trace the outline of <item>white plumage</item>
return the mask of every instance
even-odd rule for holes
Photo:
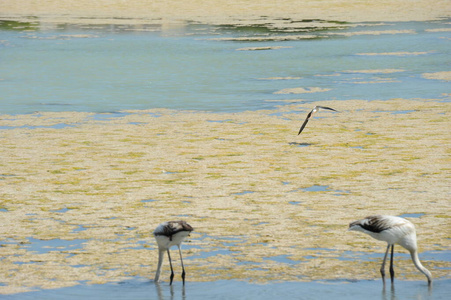
[[[431,274],[421,263],[418,257],[416,234],[415,227],[411,222],[403,218],[394,216],[374,215],[373,216],[369,216],[364,219],[352,222],[349,226],[349,230],[360,231],[369,235],[378,240],[385,241],[388,245],[381,268],[381,273],[384,284],[385,284],[385,265],[389,249],[391,248],[390,271],[392,284],[394,280],[393,260],[394,244],[399,244],[410,252],[412,260],[417,269],[423,273],[427,278],[429,286],[432,282],[432,278]]]
[[[173,279],[174,275],[170,253],[169,249],[173,246],[177,246],[179,250],[182,268],[182,276],[183,284],[185,284],[185,268],[184,268],[181,250],[181,244],[184,240],[190,233],[193,229],[189,224],[184,221],[169,221],[160,224],[153,232],[158,245],[159,250],[159,254],[158,265],[155,277],[155,282],[159,281],[164,255],[164,252],[167,252],[171,270],[170,285],[172,284]]]

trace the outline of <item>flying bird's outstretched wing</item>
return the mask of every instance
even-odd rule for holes
[[[338,111],[334,109],[329,107],[321,106],[315,106],[309,113],[307,116],[307,117],[302,125],[299,130],[298,135],[302,132],[309,120],[313,114],[321,109],[329,110],[337,112]]]
[[[338,112],[338,111],[332,108],[323,106],[317,106],[315,107],[319,109],[317,110],[322,109],[324,109],[333,111]]]
[[[298,131],[298,135],[302,132],[309,120],[313,113],[313,109],[307,116],[304,122],[300,128],[299,133]]]

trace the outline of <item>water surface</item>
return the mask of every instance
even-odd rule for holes
[[[283,101],[308,102],[314,101],[355,99],[430,98],[445,100],[449,91],[447,82],[423,78],[423,74],[449,70],[449,33],[433,30],[449,27],[447,20],[428,22],[378,23],[341,23],[324,27],[308,27],[309,21],[299,22],[299,27],[286,29],[261,26],[212,26],[201,24],[189,24],[175,31],[163,31],[152,26],[49,24],[32,21],[26,23],[0,21],[0,113],[19,114],[37,111],[71,111],[112,112],[129,109],[173,108],[230,112],[271,108]]]
[[[171,288],[167,282],[158,284],[144,279],[137,279],[123,282],[101,285],[83,285],[53,290],[44,290],[7,296],[3,299],[13,300],[18,299],[48,299],[128,299],[132,300],[145,299],[246,299],[261,299],[265,300],[282,299],[326,299],[330,297],[337,300],[354,299],[440,299],[448,299],[451,280],[441,280],[434,282],[433,288],[429,289],[426,282],[412,281],[397,281],[393,287],[389,285],[384,289],[381,280],[351,282],[347,281],[285,282],[262,284],[231,280],[224,280],[209,282],[188,282],[184,288],[180,282],[175,282]]]

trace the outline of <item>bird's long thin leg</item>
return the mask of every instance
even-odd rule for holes
[[[384,285],[385,285],[385,266],[388,253],[391,245],[389,244],[388,243],[387,249],[385,253],[382,265],[380,271]]]
[[[181,249],[180,245],[178,245],[180,257],[182,269],[182,275],[183,285],[185,285],[185,275],[186,275],[184,266],[182,256]]]
[[[172,262],[169,249],[168,248],[167,252],[169,260],[171,271],[170,281],[170,285],[172,285],[173,280],[174,276],[174,270],[173,272]]]
[[[391,282],[393,285],[394,281],[394,274],[395,276],[394,271],[393,265],[394,251],[394,243],[391,247],[391,251],[390,266],[390,270]]]

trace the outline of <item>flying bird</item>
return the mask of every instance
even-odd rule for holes
[[[316,106],[311,110],[313,111],[310,111],[301,127],[300,128],[298,135],[302,132],[309,120],[312,116],[315,113],[322,109],[326,110],[330,110],[333,111],[338,112],[338,111],[332,108],[323,106]]]
[[[178,247],[179,251],[182,268],[182,274],[183,286],[185,283],[185,268],[184,268],[181,250],[181,244],[186,237],[190,234],[193,229],[187,222],[183,221],[170,221],[161,223],[153,232],[158,245],[159,254],[158,261],[158,265],[155,277],[155,282],[159,281],[161,269],[165,252],[167,252],[171,270],[170,283],[171,286],[174,277],[174,273],[169,248],[175,245]]]
[[[432,282],[432,275],[420,262],[418,255],[415,226],[408,220],[400,217],[383,215],[372,215],[374,216],[369,216],[364,219],[355,221],[349,224],[349,230],[360,231],[365,233],[378,240],[387,242],[388,244],[380,271],[382,276],[383,283],[385,284],[385,265],[388,253],[391,247],[390,270],[391,282],[394,282],[393,256],[394,252],[394,244],[399,244],[410,252],[412,260],[416,268],[426,276],[428,281],[428,285],[431,286]]]

